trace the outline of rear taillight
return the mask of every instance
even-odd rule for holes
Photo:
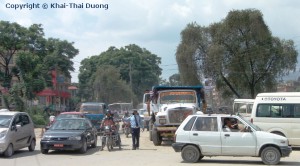
[[[252,119],[251,117],[250,122],[253,123],[253,118]]]

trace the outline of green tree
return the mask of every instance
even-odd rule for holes
[[[199,65],[197,75],[204,75],[213,78],[218,89],[222,91],[223,95],[228,97],[234,95],[238,97],[247,98],[249,97],[254,98],[257,93],[265,91],[276,91],[277,78],[282,76],[295,69],[298,54],[292,40],[282,40],[272,35],[268,27],[265,23],[261,12],[253,9],[248,9],[244,10],[234,10],[228,13],[227,17],[219,23],[212,24],[206,29],[195,25],[194,27],[205,33],[199,33],[198,39],[195,39],[195,43],[201,43],[197,46],[188,46],[188,42],[183,44],[192,50],[186,55],[190,57],[195,57],[193,64]],[[204,70],[199,70],[199,68]]]
[[[9,100],[4,100],[8,102],[13,101],[19,103],[19,98],[23,100],[30,100],[34,98],[36,93],[44,89],[45,85],[51,86],[49,70],[54,67],[66,76],[70,78],[70,71],[74,71],[72,58],[77,55],[79,51],[73,47],[73,43],[68,42],[68,41],[51,38],[45,40],[43,29],[41,24],[33,24],[27,28],[23,27],[16,23],[12,23],[5,21],[0,21],[0,74],[0,81],[2,86],[9,90],[11,89],[11,81],[14,76],[18,78],[15,88],[10,91],[11,93],[7,98],[13,97],[15,99]],[[17,65],[11,68],[11,65],[15,63]]]
[[[26,37],[27,29],[23,27],[16,23],[11,23],[7,21],[0,21],[0,60],[1,58],[0,63],[1,68],[0,72],[1,72],[0,76],[1,76],[0,80],[2,86],[8,89],[11,87],[11,81],[13,74],[11,69],[10,71],[10,64],[13,63],[13,58],[19,51],[23,51],[26,47],[26,43],[27,43]]]
[[[100,67],[99,67],[92,77],[91,87],[93,88],[93,94],[96,99],[96,101],[99,101],[107,103],[122,102],[133,102],[137,105],[137,101],[135,96],[132,91],[130,86],[123,80],[120,77],[120,72],[116,67],[108,65],[104,65]]]
[[[174,74],[169,77],[169,81],[171,86],[177,86],[182,85],[181,82],[180,78],[180,74]]]
[[[120,74],[120,78],[130,85],[133,91],[136,96],[142,96],[145,89],[150,89],[154,85],[158,84],[161,73],[161,68],[158,66],[161,62],[161,58],[145,49],[133,44],[121,48],[119,49],[114,47],[110,47],[107,51],[103,52],[98,56],[93,56],[88,59],[84,59],[81,63],[80,72],[79,77],[80,89],[83,88],[85,92],[81,91],[80,95],[84,96],[86,92],[90,92],[87,82],[91,79],[91,75],[95,72],[98,66],[110,65],[115,67],[119,70]]]

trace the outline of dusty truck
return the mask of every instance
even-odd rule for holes
[[[146,108],[150,116],[151,114],[151,119],[149,123],[149,137],[155,146],[161,145],[162,141],[167,140],[172,140],[176,131],[179,126],[188,115],[195,114],[198,112],[205,113],[206,105],[204,94],[204,90],[202,86],[154,86],[151,91],[144,93],[144,103],[147,103]]]

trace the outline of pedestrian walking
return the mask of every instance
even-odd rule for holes
[[[140,132],[141,128],[143,132],[144,131],[144,127],[142,122],[142,118],[139,115],[137,111],[138,110],[134,110],[132,115],[131,115],[129,119],[130,119],[130,123],[132,131],[132,150],[134,150],[139,149],[139,144]]]

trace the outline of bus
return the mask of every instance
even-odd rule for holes
[[[80,112],[82,112],[88,114],[105,114],[106,112],[106,105],[105,103],[95,102],[85,102],[81,104],[80,108]]]
[[[127,110],[130,113],[132,113],[133,106],[132,103],[112,103],[108,105],[108,109],[111,111],[113,111],[111,112],[115,114],[117,113],[120,117],[120,115],[124,115]]]
[[[300,146],[300,92],[275,92],[273,93],[263,93],[257,94],[253,107],[251,115],[251,122],[263,130],[266,131],[287,137],[290,145],[295,146]]]
[[[235,99],[233,103],[233,114],[239,114],[246,118],[246,119],[250,120],[250,118],[253,106],[255,99]]]

